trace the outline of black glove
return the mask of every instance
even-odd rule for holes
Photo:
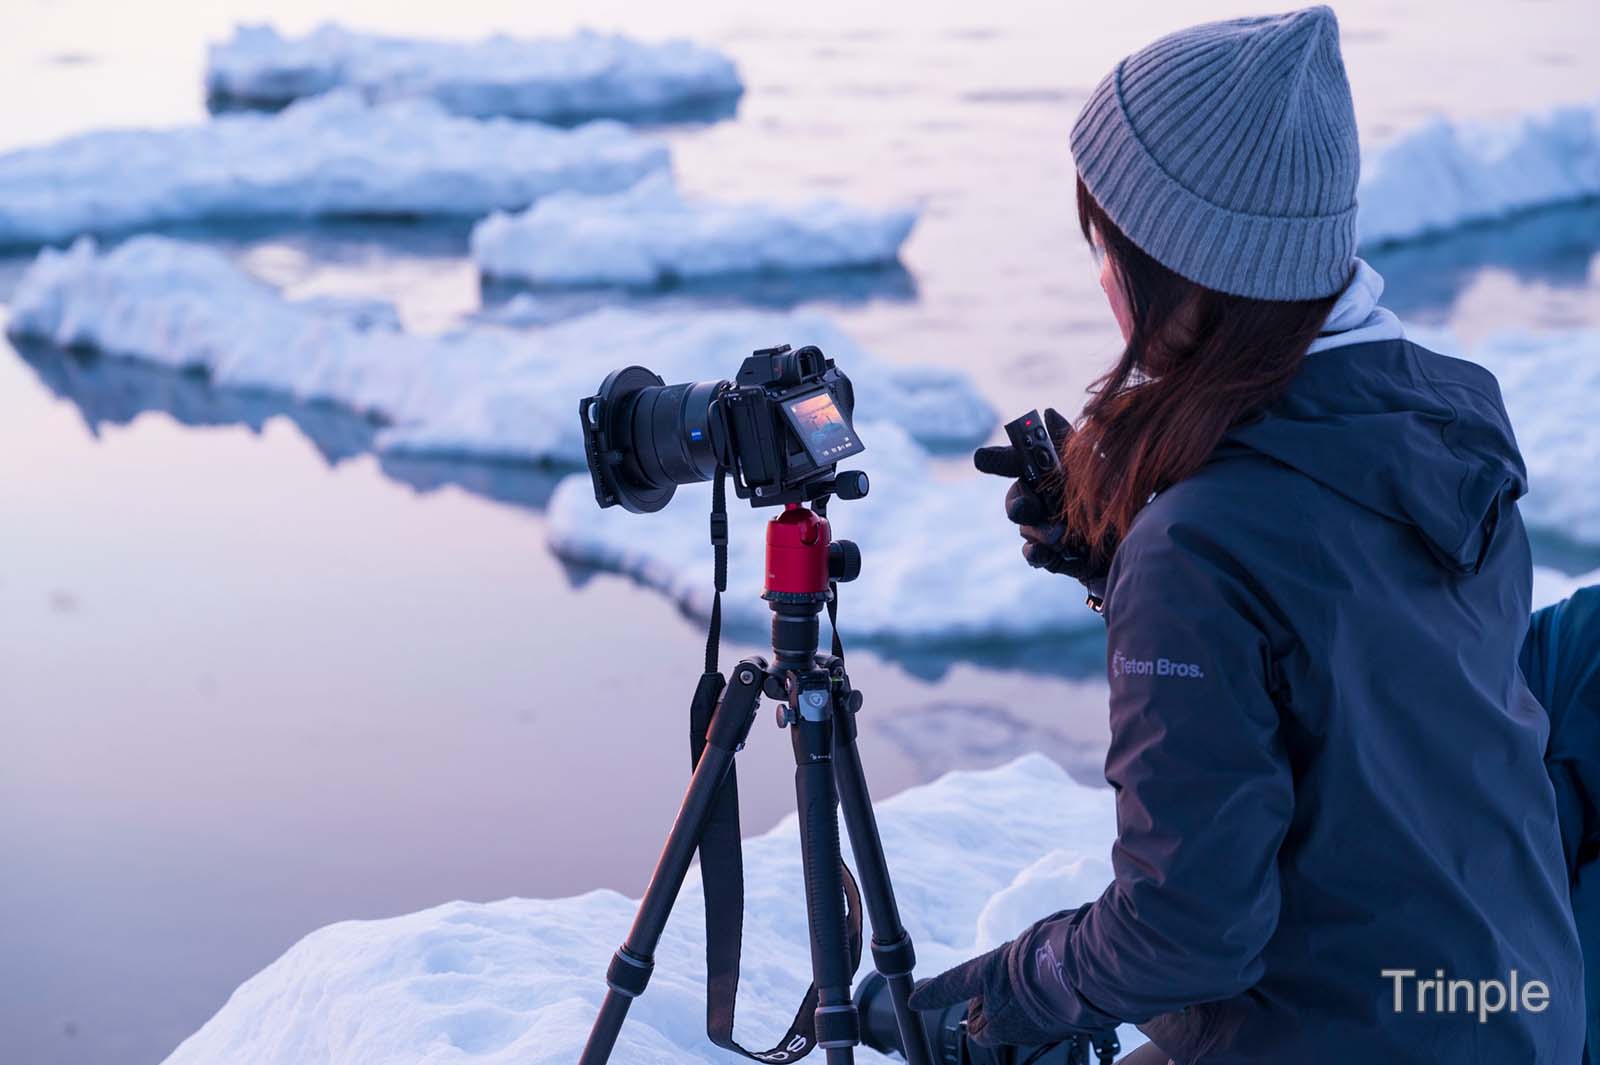
[[[1007,518],[1020,526],[1024,542],[1021,552],[1029,565],[1086,582],[1104,576],[1104,570],[1091,564],[1087,545],[1060,521],[1062,486],[1057,476],[1032,487],[1017,479],[1006,496]],[[1023,472],[1023,459],[1011,445],[979,447],[974,454],[975,467],[982,473],[1020,479]],[[1072,431],[1070,423],[1052,407],[1044,412],[1045,426],[1058,452]]]
[[[921,1011],[932,1011],[967,1002],[968,1035],[974,1043],[988,1048],[1001,1045],[1030,1046],[1051,1043],[1061,1039],[1062,1033],[1043,1030],[1029,1018],[1014,995],[1009,968],[1009,955],[1013,941],[919,984],[908,1001],[912,1008]]]

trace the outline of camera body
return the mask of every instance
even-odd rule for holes
[[[865,450],[851,423],[855,397],[849,379],[814,345],[794,350],[786,345],[758,350],[744,360],[734,380],[667,385],[660,376],[638,365],[609,373],[596,395],[582,399],[579,408],[587,462],[600,507],[619,505],[633,512],[654,512],[667,504],[678,485],[711,479],[719,466],[731,472],[736,494],[757,506],[802,502],[833,489],[836,462]]]
[[[757,351],[744,361],[732,385],[721,393],[718,402],[730,439],[728,469],[732,472],[736,493],[761,505],[801,501],[809,485],[831,476],[836,463],[865,449],[849,420],[854,407],[854,393],[848,378],[815,345],[792,351],[786,345]]]

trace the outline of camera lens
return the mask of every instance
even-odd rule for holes
[[[966,1016],[967,1002],[935,1011],[918,1013],[935,1062],[947,1065],[997,1065],[1001,1060],[996,1053],[968,1044],[962,1023]],[[881,1053],[904,1054],[897,1020],[886,980],[880,973],[872,972],[858,985],[853,996],[861,1020],[862,1044]]]
[[[716,459],[711,440],[710,405],[724,382],[698,382],[645,388],[632,396],[628,414],[637,474],[642,482],[652,485],[677,485],[707,480],[715,473]]]
[[[633,512],[655,512],[666,505],[678,485],[708,480],[715,474],[721,429],[712,412],[714,398],[728,385],[724,380],[666,385],[659,375],[636,365],[608,374],[597,396],[586,402],[586,441],[593,430],[602,445],[590,447],[589,461],[602,505],[614,502]]]

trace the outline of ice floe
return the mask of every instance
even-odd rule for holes
[[[631,921],[635,903],[609,890],[558,900],[509,899],[490,903],[455,902],[389,919],[340,922],[313,932],[236,990],[214,1017],[175,1050],[165,1065],[397,1065],[422,1061],[567,1065],[576,1061],[605,989],[604,968]],[[905,923],[916,944],[920,973],[930,975],[1010,938],[1041,917],[1096,897],[1110,881],[1109,850],[1116,831],[1112,792],[1080,785],[1042,755],[1029,755],[998,769],[952,774],[878,804],[879,821]],[[796,822],[792,816],[745,846],[746,925],[737,1035],[748,1043],[781,1035],[809,980],[804,909],[795,900],[801,876]],[[704,923],[699,875],[692,870],[661,942],[650,988],[634,1002],[612,1059],[620,1064],[738,1061],[707,1043],[704,1031]],[[857,1061],[886,1065],[892,1060],[862,1048]],[[1144,1042],[1133,1028],[1121,1032],[1125,1047]]]
[[[380,36],[327,24],[304,36],[285,37],[269,26],[240,26],[229,40],[210,46],[205,81],[212,100],[272,107],[341,87],[352,87],[379,98],[427,96],[457,114],[551,120],[606,116],[652,115],[737,99],[743,87],[736,67],[726,55],[684,39],[647,43],[620,35],[581,31],[567,37],[531,39],[497,36],[475,41],[412,39]]]
[[[1535,566],[1533,572],[1533,594],[1532,601],[1534,610],[1557,603],[1584,588],[1600,585],[1600,568],[1577,576],[1544,567]]]
[[[1527,209],[1600,196],[1600,99],[1496,121],[1473,121],[1438,118],[1366,155],[1359,191],[1359,231],[1362,244],[1371,245],[1414,238],[1466,224],[1501,218]]]
[[[777,274],[880,265],[894,262],[917,217],[911,209],[869,210],[828,198],[796,203],[728,202],[688,198],[679,192],[669,172],[647,178],[629,191],[612,194],[565,193],[544,198],[520,214],[495,213],[474,227],[471,240],[472,255],[484,275],[540,285],[601,284],[651,286],[688,279],[751,273]]]
[[[277,114],[230,114],[204,124],[172,128],[97,131],[0,155],[0,245],[58,241],[86,232],[111,232],[178,222],[331,216],[480,216],[496,209],[519,209],[548,194],[564,190],[615,192],[671,165],[666,145],[613,122],[597,122],[570,130],[503,119],[480,120],[453,116],[430,100],[404,100],[372,106],[350,91],[300,102]]]
[[[747,311],[651,314],[619,309],[601,310],[545,329],[525,331],[477,322],[438,336],[404,332],[367,301],[327,300],[290,301],[204,246],[147,234],[101,254],[92,238],[82,238],[66,251],[44,248],[16,286],[8,330],[20,337],[134,357],[176,368],[205,370],[218,385],[270,390],[300,399],[333,402],[388,422],[376,445],[386,452],[502,458],[582,464],[576,400],[594,390],[607,371],[630,362],[646,364],[671,381],[729,378],[752,349],[778,343],[819,344],[855,382],[859,416],[898,424],[929,445],[969,445],[988,436],[996,416],[964,372],[934,367],[898,366],[865,350],[826,319],[814,314]]]

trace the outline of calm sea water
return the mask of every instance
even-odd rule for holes
[[[392,915],[448,899],[641,889],[685,778],[684,705],[698,668],[701,628],[625,580],[569,571],[545,551],[540,507],[552,475],[523,467],[374,459],[369,426],[339,411],[214,390],[203,380],[118,362],[0,346],[0,956],[0,1059],[32,1065],[152,1065],[218,1007],[231,989],[309,930],[334,920]],[[1186,21],[1263,9],[1258,5],[846,4],[455,3],[442,5],[183,2],[130,5],[16,1],[0,13],[0,148],[98,127],[200,121],[203,45],[242,18],[303,30],[323,16],[382,30],[456,36],[615,27],[646,36],[688,34],[724,47],[740,62],[750,89],[732,121],[667,130],[684,185],[736,197],[831,192],[873,202],[920,201],[925,208],[900,274],[777,296],[824,308],[888,358],[969,367],[999,410],[1074,404],[1116,339],[1073,219],[1066,134],[1079,101],[1116,56]],[[852,654],[852,675],[868,697],[863,748],[880,797],[956,766],[990,764],[1043,748],[1086,781],[1097,777],[1107,729],[1090,645]],[[1591,0],[1496,5],[1341,3],[1347,59],[1366,137],[1379,142],[1433,114],[1497,116],[1599,92],[1597,12]],[[1600,325],[1600,207],[1557,210],[1378,257],[1401,316],[1475,336],[1499,326]],[[483,303],[459,227],[340,225],[199,232],[293,295],[355,293],[393,299],[411,328],[440,329]],[[766,828],[790,806],[788,744],[763,719],[746,753],[746,829]],[[28,255],[0,256],[0,304]],[[1042,576],[1038,596],[1072,593]]]

